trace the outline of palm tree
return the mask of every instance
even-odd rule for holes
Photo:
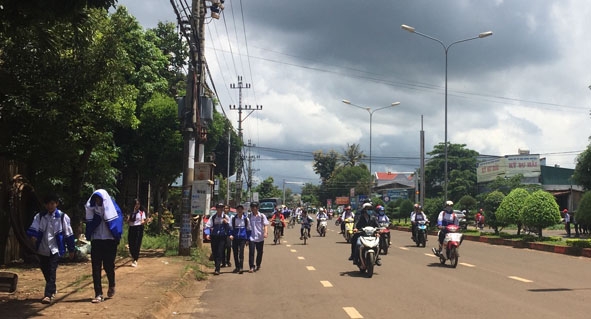
[[[347,147],[343,152],[340,159],[345,167],[347,166],[354,167],[360,164],[361,162],[366,156],[359,148],[359,144],[351,144],[351,145],[347,143]]]

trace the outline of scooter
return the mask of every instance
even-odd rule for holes
[[[416,229],[416,233],[414,239],[415,242],[417,247],[421,246],[424,247],[426,246],[427,236],[427,221],[422,220],[417,222]]]
[[[463,234],[459,232],[460,227],[452,224],[447,226],[446,227],[447,232],[444,238],[443,245],[444,252],[437,254],[434,248],[434,251],[439,258],[442,265],[445,264],[446,260],[449,260],[451,267],[456,268],[458,263],[459,257],[459,248],[463,240]]]
[[[358,265],[360,272],[367,274],[368,278],[372,278],[374,271],[374,266],[378,258],[380,250],[379,247],[379,229],[371,226],[367,226],[360,230],[361,234],[359,238],[360,238],[359,255],[359,260]]]
[[[390,234],[389,223],[380,223],[379,234],[380,234],[379,243],[380,252],[385,255],[387,255],[390,244]]]
[[[349,243],[353,235],[354,219],[350,217],[344,220],[345,226],[345,230],[343,234],[344,237],[347,243]]]
[[[326,233],[327,225],[327,219],[325,218],[320,218],[319,221],[319,225],[318,230],[319,234],[321,237],[325,237]]]

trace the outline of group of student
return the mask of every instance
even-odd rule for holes
[[[94,192],[87,201],[85,205],[86,217],[86,228],[85,233],[86,239],[91,241],[91,262],[92,274],[95,297],[91,299],[91,303],[99,303],[104,300],[101,279],[102,268],[104,269],[108,280],[107,297],[112,298],[115,294],[115,260],[117,252],[117,248],[122,236],[124,219],[129,224],[128,236],[129,250],[133,260],[131,266],[136,267],[142,240],[146,215],[138,200],[135,200],[133,212],[125,217],[115,201],[105,189],[99,189]],[[41,303],[48,304],[54,302],[57,293],[56,284],[56,274],[60,258],[64,256],[67,248],[70,259],[74,259],[76,250],[73,232],[69,216],[58,208],[60,201],[58,194],[49,194],[43,198],[44,210],[36,215],[26,234],[31,238],[46,283]]]
[[[248,272],[252,273],[260,270],[262,262],[264,243],[264,239],[268,237],[268,231],[269,221],[265,215],[259,212],[259,202],[252,202],[250,205],[251,213],[247,216],[242,205],[236,206],[236,214],[231,216],[224,211],[225,206],[222,202],[216,205],[216,213],[209,218],[205,225],[205,229],[206,239],[211,241],[212,257],[215,266],[214,275],[219,275],[221,266],[230,266],[231,264],[227,257],[226,251],[230,242],[233,253],[235,267],[233,273],[243,274],[244,270],[244,252],[247,242],[249,247],[248,262]]]

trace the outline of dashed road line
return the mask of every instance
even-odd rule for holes
[[[461,265],[468,267],[475,267],[477,266],[467,263],[458,263]]]
[[[306,259],[302,256],[301,256],[296,257],[300,260],[303,260]]]
[[[523,278],[515,276],[508,276],[508,278],[519,281],[526,283],[530,283],[534,281]]]
[[[290,252],[294,252],[294,253],[298,251],[294,249],[291,249]]]
[[[307,270],[312,271],[316,270],[314,266],[306,266]]]
[[[346,312],[349,317],[353,319],[357,319],[364,318],[354,307],[343,307],[342,309]]]
[[[334,286],[328,281],[320,281],[320,283],[324,286],[322,287],[329,288]]]
[[[431,253],[424,253],[424,255],[431,257],[438,258],[438,256],[436,256]]]
[[[398,247],[399,249],[407,251],[410,249],[406,247]]]
[[[284,245],[287,247],[291,247],[291,245],[287,244],[289,245]]]

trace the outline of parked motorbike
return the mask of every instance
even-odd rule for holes
[[[380,249],[379,248],[379,229],[371,226],[367,226],[360,230],[361,234],[359,238],[360,238],[359,255],[359,260],[358,265],[360,272],[367,274],[368,278],[372,278],[374,270],[374,266],[378,258]]]
[[[325,237],[327,228],[327,219],[325,218],[321,218],[320,217],[319,222],[318,230],[320,237]]]
[[[414,237],[414,241],[415,241],[417,247],[421,246],[424,247],[426,246],[427,236],[427,222],[429,221],[424,221],[422,220],[417,222],[416,229],[416,233]]]
[[[387,255],[388,253],[389,248],[390,244],[390,234],[389,223],[380,223],[379,234],[380,234],[379,241],[379,247],[382,254]]]
[[[354,219],[350,217],[344,220],[345,224],[345,230],[343,234],[344,237],[347,243],[349,243],[353,235]]]
[[[450,260],[450,265],[454,268],[456,268],[458,263],[459,257],[459,248],[463,240],[463,234],[459,232],[459,226],[453,225],[446,226],[447,232],[444,238],[442,249],[444,250],[439,254],[435,254],[439,257],[441,265],[445,264],[446,260]]]

